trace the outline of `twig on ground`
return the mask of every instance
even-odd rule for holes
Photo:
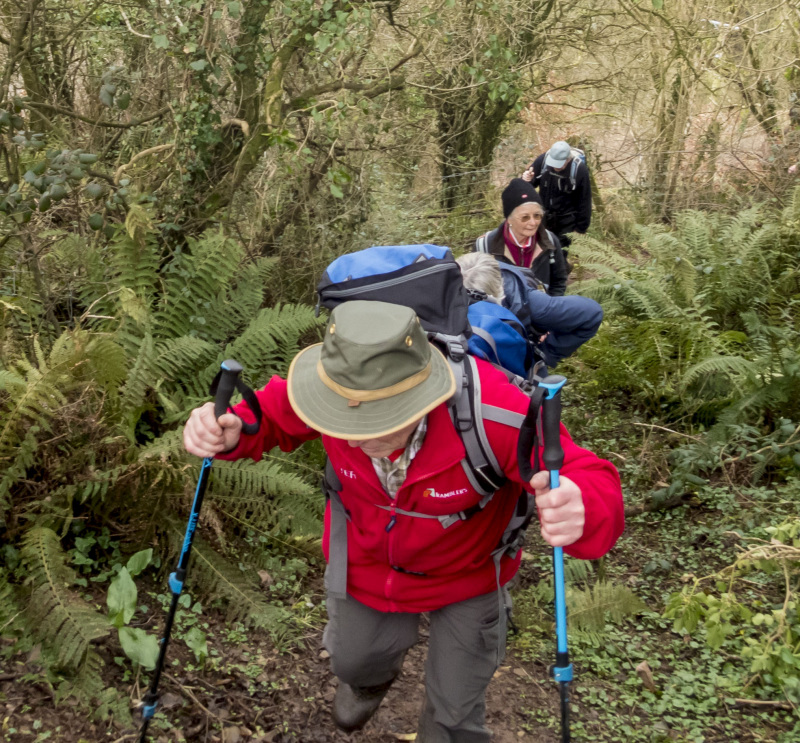
[[[737,707],[767,707],[784,710],[792,710],[796,708],[789,702],[767,700],[747,699],[740,699],[736,698],[734,706]]]
[[[667,510],[686,505],[695,505],[692,503],[693,493],[683,493],[659,503],[652,501],[638,505],[626,507],[624,513],[626,517],[637,515],[642,513],[663,510]]]
[[[678,431],[654,424],[636,422],[632,422],[634,426],[647,427],[647,428],[663,430],[664,431],[695,440],[700,440],[700,437],[687,434]]]
[[[167,672],[164,672],[165,677],[172,681],[174,683],[192,699],[201,709],[205,711],[207,715],[222,723],[222,719],[217,715],[212,712],[200,702],[194,694],[176,678]]]

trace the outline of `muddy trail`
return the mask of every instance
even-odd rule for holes
[[[148,738],[159,743],[193,741],[208,743],[268,743],[348,741],[352,743],[413,741],[424,695],[424,663],[427,650],[427,617],[421,622],[419,642],[408,652],[402,674],[365,730],[348,735],[336,729],[329,714],[337,683],[321,644],[322,626],[309,629],[300,643],[289,643],[279,652],[266,633],[232,629],[222,614],[210,612],[202,618],[214,662],[200,664],[179,635],[172,638],[161,683],[158,712],[150,725]],[[110,641],[104,653],[103,684],[126,696],[134,725],[94,719],[90,709],[73,698],[58,701],[58,680],[47,678],[40,663],[41,652],[38,646],[7,658],[0,670],[0,740],[24,743],[46,741],[80,743],[137,741],[140,723],[139,702],[146,689],[147,679],[130,671],[130,664],[117,657]],[[558,736],[558,691],[544,663],[523,660],[511,640],[507,656],[490,685],[487,696],[487,718],[495,743],[518,741],[557,742]],[[149,631],[156,632],[164,618],[154,611]],[[10,640],[4,640],[6,654],[10,648]]]

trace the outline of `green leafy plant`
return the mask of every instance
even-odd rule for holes
[[[127,656],[132,660],[146,669],[151,670],[155,667],[159,651],[157,638],[141,629],[127,626],[135,614],[138,603],[138,591],[133,579],[149,565],[152,559],[152,548],[133,554],[124,567],[120,567],[116,575],[111,581],[107,596],[107,604],[109,612],[109,620],[113,626],[117,628],[120,645]]]
[[[701,578],[696,578],[680,592],[673,594],[664,615],[674,620],[675,631],[692,635],[702,626],[706,642],[715,650],[728,646],[750,662],[751,677],[746,686],[756,683],[767,689],[775,689],[796,703],[800,698],[800,614],[798,610],[797,582],[800,575],[800,520],[795,518],[766,529],[766,539],[748,538],[750,545],[732,564],[723,570]],[[753,596],[749,584],[754,582],[763,586],[763,593]]]

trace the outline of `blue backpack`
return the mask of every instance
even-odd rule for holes
[[[503,306],[487,300],[482,300],[471,304],[468,310],[468,318],[473,332],[468,341],[469,352],[473,355],[488,361],[505,369],[522,378],[526,378],[533,361],[533,352],[524,326],[514,313]]]

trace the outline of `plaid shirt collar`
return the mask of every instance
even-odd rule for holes
[[[370,458],[376,473],[385,491],[393,498],[405,480],[410,464],[421,448],[427,431],[427,414],[421,420],[411,437],[409,443],[395,461],[391,461],[388,457],[378,458]]]

